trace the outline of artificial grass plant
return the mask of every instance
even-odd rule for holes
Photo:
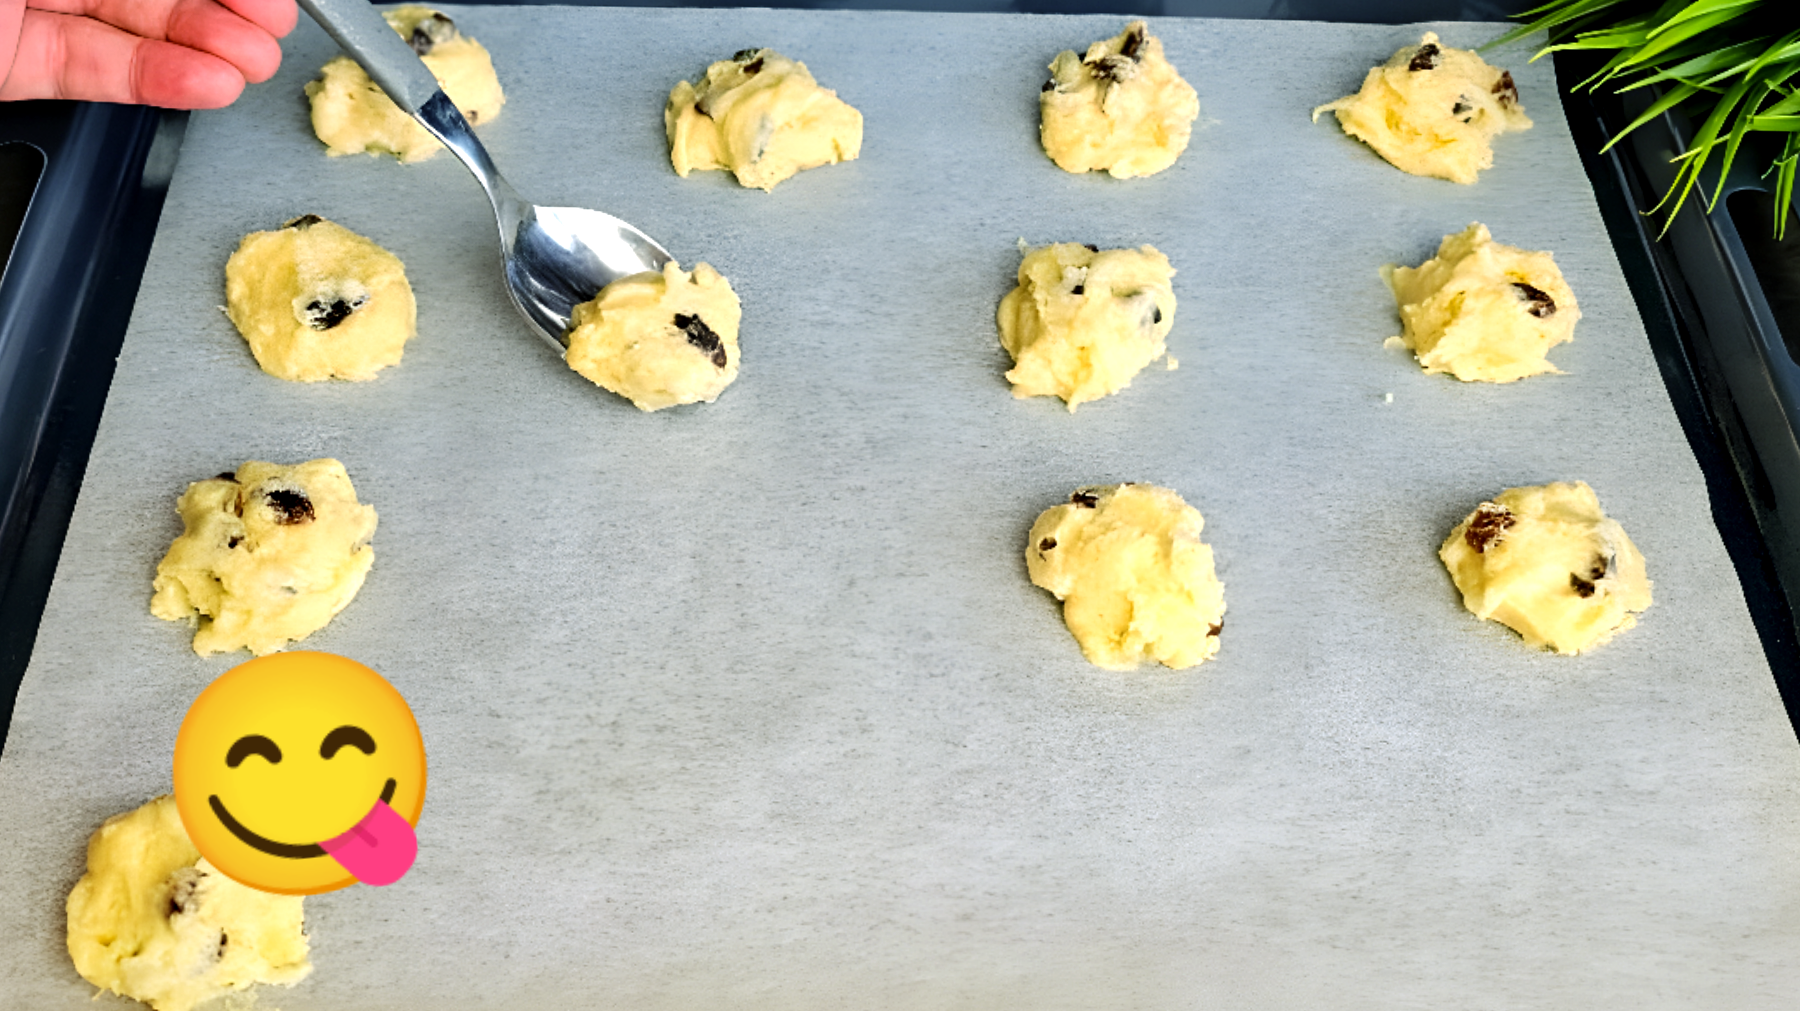
[[[1793,201],[1800,150],[1800,0],[1554,0],[1519,16],[1530,21],[1491,44],[1497,45],[1546,29],[1550,43],[1532,59],[1561,50],[1611,51],[1613,55],[1598,71],[1575,87],[1593,90],[1607,85],[1619,93],[1658,85],[1660,93],[1647,110],[1607,143],[1608,148],[1668,109],[1683,105],[1701,123],[1686,151],[1675,157],[1677,178],[1652,213],[1667,207],[1664,230],[1699,182],[1704,168],[1717,157],[1719,185],[1701,195],[1709,210],[1717,204],[1727,173],[1747,136],[1759,132],[1779,137],[1781,146],[1764,175],[1774,174],[1776,237],[1782,237]]]

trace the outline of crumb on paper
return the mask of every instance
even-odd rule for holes
[[[1166,361],[1166,371],[1176,371],[1179,367],[1179,361],[1174,355],[1168,355]]]

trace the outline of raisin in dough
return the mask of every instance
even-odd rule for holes
[[[1583,482],[1512,488],[1481,504],[1453,530],[1438,552],[1469,610],[1479,618],[1496,620],[1519,632],[1527,644],[1572,655],[1595,647],[1636,623],[1635,615],[1652,605],[1652,587],[1643,557],[1618,523],[1604,515],[1594,491]]]
[[[375,556],[368,543],[378,523],[374,508],[360,504],[344,466],[334,459],[319,459],[289,467],[252,460],[235,472],[190,484],[176,505],[185,527],[157,568],[151,612],[164,620],[198,619],[193,648],[202,655],[248,648],[256,656],[273,652],[322,628],[356,596]]]
[[[368,380],[380,369],[398,362],[416,329],[416,303],[401,260],[369,239],[315,215],[305,215],[274,231],[254,232],[244,238],[226,265],[227,313],[264,371],[285,380],[307,382],[329,379]]]
[[[739,365],[738,334],[741,306],[728,281],[704,262],[690,274],[671,261],[659,273],[647,272],[625,277],[603,288],[593,300],[574,307],[566,361],[578,373],[611,392],[624,396],[645,412],[695,402],[712,402],[737,377]]]
[[[1151,660],[1179,670],[1211,658],[1218,650],[1225,606],[1222,585],[1215,573],[1212,549],[1200,541],[1203,517],[1173,491],[1140,483],[1078,489],[1067,503],[1042,512],[1031,528],[1026,556],[1031,581],[1064,601],[1064,620],[1091,663],[1120,671]]]
[[[262,983],[290,986],[311,973],[301,897],[277,895],[249,888],[218,872],[201,857],[184,830],[173,797],[165,796],[107,820],[91,837],[87,851],[87,870],[66,899],[67,947],[79,974],[93,985],[146,1003],[158,1011],[185,1011],[214,997]]]
[[[860,112],[817,84],[804,65],[765,48],[739,51],[732,59],[711,64],[697,87],[683,80],[672,89],[664,114],[674,170],[685,179],[691,171],[721,169],[732,172],[742,186],[768,190],[802,170],[858,158],[864,128]]]
[[[442,148],[441,143],[401,109],[370,79],[365,70],[350,57],[339,55],[321,69],[321,78],[306,85],[314,131],[332,156],[388,153],[408,163],[430,158]],[[471,125],[489,122],[498,116],[505,100],[488,52],[476,41],[460,33],[451,18],[424,6],[410,5],[382,12],[389,25],[412,45],[445,93]]]
[[[1165,256],[1151,246],[1104,251],[1074,243],[1059,243],[1026,252],[1017,272],[1018,286],[1002,299],[996,316],[1002,343],[1016,364],[1006,374],[1016,398],[1051,395],[1063,398],[1072,413],[1080,403],[1104,397],[1125,388],[1139,371],[1166,352],[1165,338],[1172,327],[1176,305],[1170,281],[1174,272]]]
[[[1387,161],[1410,174],[1442,178],[1465,184],[1476,182],[1479,171],[1493,165],[1492,137],[1504,132],[1529,129],[1532,123],[1523,110],[1510,73],[1488,65],[1473,51],[1440,46],[1436,34],[1427,32],[1419,46],[1403,47],[1386,63],[1369,71],[1359,92],[1312,110],[1312,120],[1331,110],[1346,133],[1369,144]]]
[[[1145,21],[1132,22],[1119,36],[1091,44],[1084,58],[1063,50],[1049,66],[1052,76],[1040,93],[1041,118],[1040,137],[1046,153],[1058,166],[1070,172],[1106,171],[1118,179],[1150,175],[1171,167],[1187,146],[1199,108],[1196,94],[1164,57],[1161,41],[1148,34]]]
[[[1581,316],[1576,300],[1549,252],[1528,251],[1494,242],[1485,226],[1478,223],[1442,241],[1437,255],[1417,268],[1387,267],[1382,271],[1398,302],[1404,330],[1399,338],[1428,373],[1448,372],[1460,380],[1503,383],[1542,373],[1558,371],[1545,359],[1550,348],[1573,339],[1574,326]]]

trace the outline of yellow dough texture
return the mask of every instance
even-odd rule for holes
[[[321,77],[305,86],[310,102],[313,128],[332,156],[388,153],[409,164],[431,157],[443,148],[440,142],[401,109],[374,83],[363,68],[349,57],[340,55],[321,68]],[[450,17],[424,6],[409,5],[382,12],[388,23],[418,53],[447,96],[472,126],[494,120],[499,114],[505,100],[488,52],[476,40],[462,35]]]
[[[1473,51],[1441,46],[1435,33],[1425,34],[1420,45],[1403,47],[1386,63],[1369,71],[1359,92],[1317,108],[1311,114],[1315,122],[1322,113],[1332,110],[1346,133],[1367,143],[1390,163],[1410,174],[1441,178],[1465,184],[1476,182],[1479,171],[1493,165],[1492,137],[1505,132],[1529,129],[1532,123],[1523,110],[1511,73],[1488,65]]]
[[[1460,380],[1502,383],[1556,370],[1545,357],[1551,348],[1571,340],[1581,314],[1575,298],[1550,253],[1529,251],[1493,242],[1486,227],[1478,223],[1442,240],[1437,255],[1417,268],[1386,267],[1382,271],[1396,298],[1404,329],[1399,339],[1415,356],[1427,373],[1449,373]]]
[[[107,820],[89,839],[86,871],[66,900],[68,950],[80,975],[93,985],[146,1003],[158,1011],[186,1011],[211,998],[262,983],[290,986],[311,973],[301,897],[276,895],[245,887],[217,871],[201,857],[184,830],[172,796],[165,796]]]
[[[226,263],[227,312],[264,372],[288,381],[312,382],[335,378],[362,381],[401,359],[405,343],[416,333],[416,302],[401,260],[369,239],[314,214],[291,220],[278,230],[250,233]]]
[[[1061,51],[1049,66],[1052,76],[1040,93],[1040,139],[1048,156],[1060,167],[1074,174],[1103,170],[1117,178],[1147,176],[1171,167],[1187,146],[1200,108],[1196,93],[1165,58],[1161,41],[1148,33],[1146,23],[1137,20],[1116,37],[1091,44],[1084,57],[1072,51]]]
[[[673,168],[684,179],[691,171],[720,169],[732,172],[742,186],[768,190],[802,170],[858,158],[864,128],[860,112],[817,84],[804,64],[789,59],[768,48],[741,50],[728,60],[711,63],[698,86],[682,80],[671,91],[664,115]]]
[[[622,278],[604,287],[593,300],[574,307],[566,361],[571,368],[594,383],[628,399],[645,412],[695,402],[712,402],[737,376],[739,368],[738,332],[742,308],[728,281],[709,265],[700,262],[690,274],[671,261],[661,273],[647,272]]]
[[[1519,632],[1527,644],[1572,655],[1595,647],[1636,624],[1635,614],[1652,605],[1652,590],[1644,558],[1618,523],[1604,515],[1594,491],[1583,482],[1512,488],[1483,503],[1453,530],[1438,552],[1468,608],[1476,617],[1498,621]]]
[[[343,464],[328,458],[287,467],[253,460],[231,473],[190,484],[176,505],[185,527],[157,568],[151,612],[164,620],[198,620],[192,648],[201,655],[247,649],[257,656],[273,652],[320,629],[356,596],[372,564],[375,553],[368,543],[378,524],[374,508],[360,504]]]
[[[1212,548],[1200,542],[1203,517],[1174,491],[1150,485],[1123,484],[1079,489],[1067,503],[1045,510],[1032,525],[1025,555],[1031,580],[1064,602],[1064,620],[1090,662],[1107,669],[1128,670],[1150,660],[1181,670],[1210,658],[1218,651],[1225,607],[1223,586],[1215,574]]]
[[[1177,303],[1170,284],[1174,271],[1166,257],[1152,246],[1102,251],[1076,243],[1059,243],[1026,252],[1017,272],[1017,287],[1002,298],[996,315],[1002,344],[1016,363],[1006,374],[1016,398],[1050,395],[1061,397],[1072,413],[1081,404],[1125,389],[1139,371],[1166,352],[1165,339],[1173,324]]]

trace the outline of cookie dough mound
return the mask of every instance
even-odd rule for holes
[[[1558,371],[1545,359],[1550,348],[1573,339],[1574,328],[1581,315],[1576,300],[1549,252],[1528,251],[1494,242],[1485,226],[1478,223],[1442,241],[1437,255],[1417,268],[1391,267],[1382,269],[1398,303],[1405,332],[1399,337],[1428,373],[1448,372],[1460,380],[1503,383],[1542,373]]]
[[[1118,179],[1150,175],[1171,167],[1187,146],[1200,107],[1195,92],[1164,57],[1161,41],[1148,33],[1146,23],[1137,20],[1116,37],[1091,44],[1084,58],[1063,50],[1049,66],[1053,78],[1041,90],[1041,140],[1047,154],[1060,167],[1070,172],[1106,171]]]
[[[1593,490],[1584,481],[1510,489],[1481,504],[1452,531],[1439,553],[1468,609],[1479,618],[1496,620],[1519,632],[1527,644],[1572,655],[1595,647],[1636,623],[1635,615],[1652,605],[1652,587],[1643,557],[1618,523],[1604,515]]]
[[[441,149],[441,143],[388,98],[359,65],[347,56],[338,56],[322,67],[321,78],[306,85],[314,131],[332,156],[363,153],[395,155],[402,162],[415,162],[431,157]],[[505,100],[488,52],[476,41],[460,33],[451,18],[424,6],[410,5],[382,12],[391,27],[411,44],[446,94],[472,126],[497,118]]]
[[[1139,371],[1166,352],[1165,339],[1173,324],[1176,302],[1170,283],[1175,272],[1166,257],[1153,247],[1101,251],[1092,246],[1062,242],[1026,252],[1017,272],[1018,286],[1003,298],[996,315],[1002,343],[1016,364],[1006,374],[1016,398],[1051,395],[1063,398],[1072,413],[1080,403],[1104,397],[1125,388]]]
[[[146,1003],[158,1011],[185,1011],[208,999],[261,982],[291,986],[310,973],[301,897],[274,895],[245,887],[220,873],[201,857],[182,827],[173,797],[165,796],[107,820],[89,840],[86,872],[66,899],[68,949],[79,974],[93,985]]]
[[[742,186],[768,190],[802,170],[858,158],[864,128],[860,112],[817,84],[804,65],[764,48],[739,51],[729,60],[712,63],[698,86],[682,80],[672,89],[664,114],[673,167],[684,179],[691,171],[720,169],[732,172]]]
[[[1212,549],[1199,541],[1204,519],[1174,491],[1149,485],[1126,484],[1078,489],[1067,503],[1042,512],[1031,528],[1026,557],[1031,580],[1064,602],[1064,620],[1091,663],[1123,671],[1150,659],[1179,670],[1207,660],[1218,651],[1225,607],[1222,585],[1215,574]]]
[[[1312,120],[1331,110],[1346,133],[1369,144],[1387,161],[1408,173],[1473,184],[1481,170],[1493,165],[1492,137],[1504,132],[1530,129],[1532,122],[1523,111],[1511,74],[1488,65],[1473,51],[1441,46],[1435,33],[1425,34],[1420,45],[1401,48],[1388,62],[1369,71],[1359,92],[1312,110]]]
[[[645,272],[617,280],[600,291],[594,300],[575,306],[566,360],[570,367],[599,386],[627,398],[645,412],[695,402],[712,402],[737,377],[739,366],[738,332],[742,308],[727,279],[702,262],[689,274],[670,261],[660,273]]]
[[[368,543],[378,523],[374,508],[360,504],[343,464],[327,458],[288,467],[252,460],[236,471],[191,484],[176,503],[185,527],[157,568],[151,612],[166,620],[198,619],[193,648],[202,655],[248,648],[255,656],[273,652],[322,628],[356,596],[372,564],[375,553]]]
[[[329,379],[369,380],[382,368],[397,363],[416,328],[416,303],[401,260],[371,240],[314,214],[291,220],[277,230],[252,233],[244,238],[226,265],[227,313],[265,372],[285,380],[307,382]]]

